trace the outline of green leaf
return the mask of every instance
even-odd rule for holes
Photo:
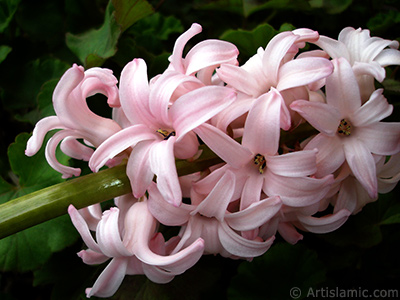
[[[367,27],[375,34],[382,34],[388,30],[392,27],[396,28],[400,22],[400,12],[395,10],[389,10],[387,11],[378,13],[367,22]]]
[[[22,116],[18,115],[15,116],[17,120],[30,123],[34,125],[41,119],[48,116],[55,115],[54,106],[53,108],[52,98],[53,92],[59,80],[60,79],[53,79],[48,81],[43,84],[39,93],[36,98],[37,104],[35,109]]]
[[[66,41],[67,45],[70,49],[80,60],[84,64],[86,68],[100,66],[109,58],[116,54],[118,41],[123,31],[125,30],[140,19],[152,13],[151,7],[145,0],[137,1],[127,1],[115,0],[109,2],[105,12],[105,18],[102,26],[98,29],[93,29],[85,33],[76,35],[68,33],[66,37]],[[117,5],[114,8],[113,4]]]
[[[380,223],[380,225],[396,224],[400,223],[400,204],[397,203],[389,208],[386,212],[382,219],[382,220]]]
[[[105,13],[105,19],[103,25],[98,29],[94,29],[82,34],[76,35],[67,32],[66,41],[67,45],[70,49],[80,60],[84,64],[86,68],[97,66],[101,66],[105,61],[106,59],[112,57],[117,51],[116,45],[117,46],[118,39],[121,33],[121,28],[113,16],[114,9],[110,1]]]
[[[147,1],[143,0],[112,0],[112,3],[115,9],[115,18],[117,22],[121,27],[122,32],[131,26],[139,20],[147,16],[152,14],[154,12],[153,8]]]
[[[1,46],[0,47],[0,63],[5,60],[7,56],[12,50],[12,48],[8,46],[4,45],[3,45]]]
[[[26,190],[32,191],[34,190],[38,190],[46,186],[52,185],[63,181],[61,178],[61,174],[51,168],[45,159],[44,148],[35,155],[31,157],[27,157],[24,153],[27,141],[30,135],[26,133],[22,133],[16,137],[16,141],[8,147],[8,155],[13,173],[19,177],[19,185],[20,189],[17,194],[26,194]],[[66,164],[69,158],[65,155],[60,155],[58,156],[60,163]]]
[[[301,295],[297,299],[301,299],[305,298],[309,289],[325,281],[325,270],[324,266],[317,256],[317,253],[301,244],[293,245],[286,243],[277,243],[270,248],[264,255],[255,258],[250,262],[243,262],[238,269],[238,273],[232,280],[228,292],[228,300],[237,300],[246,299],[251,300],[262,299],[291,299],[290,294],[292,288],[298,288]]]
[[[204,3],[204,2],[199,1],[199,3],[197,6],[198,9],[209,10],[224,11],[241,15],[245,15],[243,4],[243,0],[214,0],[209,3],[205,4]]]
[[[223,40],[228,41],[236,45],[239,50],[240,54],[243,58],[247,59],[257,53],[257,49],[260,47],[264,48],[267,44],[277,32],[271,25],[267,24],[261,24],[251,31],[244,30],[240,29],[236,30],[229,30],[224,33],[220,38]]]
[[[310,6],[307,0],[275,0],[263,1],[257,0],[247,1],[243,0],[244,11],[246,16],[265,10],[285,10],[306,11],[310,9]]]
[[[65,216],[53,219],[47,222],[20,232],[16,234],[0,240],[0,269],[4,271],[26,271],[35,269],[47,261],[53,252],[59,251],[74,242],[78,236],[68,217]],[[14,180],[17,181],[15,186],[6,182],[2,179],[0,182],[0,203],[5,202],[15,197],[27,194],[62,181],[60,174],[52,169],[45,160],[44,155],[44,150],[42,150],[35,156],[29,158],[24,155],[28,134],[22,134],[16,137],[16,142],[10,145],[8,152]],[[64,156],[59,156],[61,163],[66,163],[68,157]]]
[[[7,86],[9,93],[6,93],[4,101],[5,107],[10,110],[17,109],[31,109],[37,105],[35,100],[41,91],[42,87],[47,81],[55,79],[58,80],[70,66],[68,63],[54,58],[47,58],[45,59],[36,59],[22,66],[21,69],[14,70],[10,70],[8,76],[4,78],[4,86]],[[14,72],[18,72],[18,80],[13,80],[14,76],[16,76]]]
[[[337,14],[341,13],[347,9],[352,3],[354,1],[350,0],[310,0],[309,3],[312,8],[319,8],[324,10],[325,11],[330,14]]]
[[[20,0],[5,0],[0,2],[0,33],[4,32],[4,31],[8,26],[12,19],[18,7]]]

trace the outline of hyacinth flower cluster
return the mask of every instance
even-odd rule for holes
[[[74,64],[61,78],[53,94],[55,114],[38,122],[27,145],[26,154],[32,156],[40,149],[47,131],[59,129],[46,144],[46,157],[50,165],[65,178],[80,175],[80,169],[60,164],[55,155],[57,147],[72,158],[87,161],[92,171],[124,163],[133,193],[115,198],[113,207],[102,212],[100,204],[78,210],[71,205],[68,211],[72,221],[88,248],[78,253],[85,264],[109,263],[92,287],[86,290],[87,296],[109,297],[115,293],[126,275],[144,274],[155,283],[166,283],[193,266],[203,255],[212,254],[234,259],[250,260],[265,253],[278,235],[293,245],[303,238],[302,232],[325,233],[334,231],[365,206],[378,198],[378,193],[390,192],[400,179],[400,123],[382,121],[394,111],[380,89],[375,89],[375,82],[383,82],[386,66],[400,64],[399,43],[371,36],[368,30],[344,28],[336,41],[310,29],[298,29],[277,34],[268,44],[241,66],[238,62],[238,51],[235,45],[221,40],[205,40],[195,45],[184,55],[187,42],[202,31],[201,25],[195,24],[177,39],[167,69],[161,74],[148,79],[146,61],[137,57],[125,66],[118,82],[110,70],[102,68],[85,69]],[[176,160],[196,161],[202,154],[203,144],[220,158],[219,163],[184,176],[178,176]],[[111,119],[96,115],[88,108],[86,98],[97,93],[105,95],[114,112]],[[181,228],[175,236],[165,240],[159,224]],[[315,50],[303,50],[307,43]]]

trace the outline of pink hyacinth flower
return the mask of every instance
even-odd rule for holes
[[[299,29],[292,32],[283,32],[275,36],[268,44],[265,50],[261,48],[258,49],[257,54],[250,58],[243,66],[223,65],[217,70],[218,76],[230,86],[236,89],[240,92],[236,101],[226,110],[220,114],[215,121],[218,128],[225,130],[230,123],[244,114],[248,111],[258,97],[267,93],[273,88],[277,90],[282,96],[284,100],[282,110],[285,111],[282,115],[288,115],[287,119],[282,118],[281,127],[287,131],[290,127],[290,116],[286,106],[296,99],[308,99],[308,92],[305,86],[316,82],[326,77],[332,73],[333,67],[329,60],[323,57],[313,57],[293,58],[297,53],[299,48],[304,47],[306,41],[315,42],[319,36],[318,32],[307,29]]]
[[[375,91],[366,103],[362,105],[358,84],[352,68],[348,61],[343,58],[333,60],[335,71],[326,81],[326,103],[321,103],[299,100],[292,103],[291,108],[296,111],[320,132],[306,145],[305,149],[318,149],[317,158],[317,176],[324,176],[336,171],[346,160],[352,172],[357,179],[366,190],[371,198],[376,198],[378,190],[375,161],[372,154],[381,155],[392,155],[400,152],[400,123],[385,123],[380,121],[391,114],[393,107],[389,105],[382,93],[381,89]]]
[[[321,200],[327,193],[333,180],[333,175],[327,175],[322,178],[314,178],[310,176],[316,172],[316,149],[289,153],[280,155],[278,153],[280,134],[280,126],[282,95],[273,88],[269,93],[259,97],[250,110],[247,117],[243,134],[242,145],[238,143],[222,131],[208,124],[204,124],[194,130],[204,142],[219,156],[228,164],[214,171],[201,181],[217,181],[228,169],[235,174],[236,182],[235,192],[241,199],[241,210],[260,200],[261,192],[268,196],[279,196],[284,204],[288,206],[299,207],[308,206]],[[206,195],[207,191],[196,190]]]
[[[78,253],[86,264],[100,264],[112,258],[108,265],[96,281],[93,287],[86,290],[87,297],[95,296],[102,297],[112,296],[118,288],[126,275],[144,274],[155,282],[166,283],[173,279],[175,275],[181,274],[194,265],[203,254],[204,243],[200,238],[181,251],[171,254],[171,246],[165,243],[160,233],[155,233],[156,221],[148,211],[146,201],[134,203],[125,214],[124,221],[124,227],[120,229],[120,210],[114,207],[104,212],[96,228],[96,242],[92,236],[87,224],[82,216],[72,205],[68,208],[68,212],[74,225],[89,248]],[[178,241],[173,241],[174,246]]]
[[[97,93],[104,94],[108,99],[109,106],[119,106],[119,99],[117,85],[117,80],[113,75],[111,70],[99,68],[94,68],[84,71],[83,67],[74,64],[71,68],[67,70],[60,80],[55,89],[53,95],[53,104],[56,115],[44,118],[37,123],[33,131],[33,135],[28,141],[26,151],[26,155],[31,156],[39,151],[45,136],[50,131],[56,129],[62,129],[53,135],[46,145],[46,158],[49,164],[57,171],[61,173],[63,178],[80,175],[80,169],[65,166],[59,163],[56,157],[55,152],[58,145],[61,141],[61,150],[66,154],[74,158],[88,161],[93,152],[92,147],[97,147],[107,138],[121,129],[118,123],[111,119],[104,118],[93,113],[87,106],[86,98]],[[78,141],[80,139],[84,140],[85,144]]]
[[[236,46],[231,43],[225,41],[213,39],[209,39],[200,42],[190,49],[187,54],[183,58],[184,47],[190,39],[202,31],[201,25],[194,23],[191,27],[178,38],[174,46],[173,52],[169,58],[170,64],[166,71],[172,71],[189,76],[195,76],[206,85],[210,85],[213,84],[213,74],[216,68],[224,64],[238,65],[237,57],[239,52]]]
[[[355,29],[351,27],[345,27],[339,34],[338,40],[333,39],[322,35],[315,43],[325,51],[333,58],[338,58],[343,57],[351,64],[361,91],[361,97],[364,103],[368,99],[375,88],[374,83],[374,78],[380,82],[384,81],[385,75],[385,71],[384,67],[391,65],[400,65],[400,51],[397,50],[399,46],[399,42],[395,40],[388,40],[377,37],[371,37],[369,29]]]
[[[198,150],[198,140],[192,130],[203,123],[228,106],[236,98],[236,93],[231,89],[221,86],[204,86],[197,78],[182,75],[180,76],[167,72],[158,77],[154,83],[149,84],[147,80],[147,68],[145,62],[140,59],[135,59],[126,66],[121,74],[120,85],[120,94],[121,108],[131,125],[107,139],[94,153],[90,160],[89,165],[95,172],[110,159],[122,152],[132,147],[127,166],[127,174],[130,180],[134,196],[138,198],[142,196],[152,181],[155,173],[157,177],[157,183],[165,199],[177,207],[181,202],[182,195],[175,165],[175,157],[186,159],[195,155]],[[171,103],[171,98],[174,92],[180,84],[190,87],[190,91],[177,98]]]
[[[277,197],[266,198],[256,203],[241,211],[229,212],[228,207],[233,198],[234,194],[235,179],[231,171],[227,171],[212,189],[209,194],[196,200],[192,197],[193,204],[188,204],[182,203],[180,207],[174,207],[165,202],[154,183],[149,190],[149,208],[152,214],[163,224],[169,226],[183,226],[180,233],[181,239],[175,250],[176,251],[191,244],[200,237],[204,240],[205,244],[204,254],[219,254],[225,257],[242,258],[251,258],[261,255],[267,251],[272,244],[274,237],[263,240],[259,237],[255,236],[250,239],[246,238],[237,232],[253,230],[265,223],[278,212],[282,204],[281,200]]]

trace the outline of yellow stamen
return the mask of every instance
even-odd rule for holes
[[[262,174],[263,174],[264,170],[266,166],[266,161],[264,156],[260,154],[256,154],[254,158],[254,162],[258,167],[259,173]]]
[[[167,140],[169,137],[174,136],[176,135],[175,131],[172,131],[170,132],[166,130],[160,129],[158,129],[157,132],[161,134],[164,138],[164,140]]]
[[[342,119],[340,122],[339,127],[338,125],[337,133],[344,136],[350,136],[351,134],[351,125],[346,119]]]

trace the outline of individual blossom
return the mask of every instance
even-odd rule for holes
[[[233,44],[225,41],[213,39],[208,39],[200,42],[191,48],[183,58],[183,55],[185,46],[190,39],[202,31],[201,25],[195,23],[176,40],[172,54],[169,58],[170,64],[165,72],[171,71],[188,76],[195,76],[206,85],[217,84],[221,84],[221,81],[213,76],[217,67],[227,64],[238,65],[237,57],[239,53],[237,47]]]
[[[279,152],[282,95],[273,88],[269,93],[259,97],[252,106],[246,119],[241,144],[238,143],[222,131],[209,124],[203,124],[194,130],[207,146],[224,160],[227,164],[216,170],[202,180],[216,182],[228,169],[235,175],[236,183],[235,189],[236,197],[241,199],[240,206],[243,209],[258,201],[262,194],[272,197],[279,196],[284,205],[295,207],[308,206],[321,200],[330,189],[330,185],[333,181],[333,176],[329,174],[320,178],[312,177],[316,171],[316,158],[317,150],[313,149],[280,154]]]
[[[146,199],[140,202],[134,201],[124,214],[120,214],[120,208],[113,207],[105,211],[98,222],[95,232],[96,241],[92,236],[85,218],[71,205],[68,210],[72,221],[88,248],[77,253],[87,265],[95,265],[103,263],[111,259],[111,261],[97,279],[93,287],[86,289],[86,294],[88,298],[92,296],[109,297],[115,293],[126,275],[133,275],[144,274],[155,283],[165,283],[171,281],[175,276],[184,272],[196,263],[203,253],[204,245],[203,240],[198,239],[181,251],[171,254],[172,249],[179,243],[179,238],[173,238],[169,241],[165,242],[162,234],[156,232],[157,220],[148,212]],[[121,229],[121,216],[123,220],[123,226]]]
[[[273,88],[281,94],[283,100],[282,109],[283,110],[281,127],[287,131],[291,125],[291,117],[287,107],[291,102],[297,99],[308,99],[308,91],[307,86],[319,81],[332,73],[333,66],[327,58],[318,56],[308,56],[297,58],[295,56],[300,48],[304,47],[306,42],[315,42],[319,37],[318,32],[307,29],[298,29],[293,31],[288,31],[277,34],[268,44],[265,49],[259,48],[256,54],[252,57],[242,66],[237,66],[226,64],[217,69],[217,73],[220,78],[230,86],[239,91],[237,100],[227,109],[222,112],[215,118],[214,123],[220,129],[225,131],[232,122],[247,113],[257,99],[268,92]]]
[[[360,212],[366,204],[376,201],[379,197],[372,198],[356,178],[352,174],[350,169],[347,164],[344,164],[341,171],[335,179],[339,184],[337,193],[333,196],[331,201],[334,206],[334,212],[344,208],[345,208],[353,214],[356,214]],[[378,193],[383,194],[388,193],[394,189],[400,179],[400,153],[396,153],[398,154],[391,156],[387,161],[386,156],[374,156],[376,163],[376,173],[378,184]]]
[[[350,64],[345,58],[333,59],[335,71],[326,81],[326,103],[313,102],[302,100],[295,101],[291,104],[291,108],[296,111],[321,133],[310,140],[304,149],[309,150],[317,148],[317,169],[316,176],[323,176],[335,172],[346,161],[354,175],[368,193],[371,198],[377,197],[378,187],[375,161],[373,155],[392,155],[400,152],[400,123],[386,123],[380,121],[392,113],[393,108],[384,97],[381,89],[374,91],[366,103],[362,104],[360,92],[356,77]]]
[[[44,118],[37,123],[33,131],[33,135],[28,141],[25,153],[29,156],[36,154],[40,149],[46,134],[52,130],[61,129],[50,138],[46,146],[46,158],[49,164],[57,171],[61,173],[63,178],[80,175],[80,169],[62,165],[58,161],[55,154],[58,145],[61,141],[61,149],[64,153],[73,158],[88,161],[93,153],[93,147],[96,148],[106,139],[121,129],[118,123],[111,119],[105,118],[97,115],[90,110],[87,105],[86,98],[100,92],[108,98],[108,104],[112,107],[119,106],[119,98],[117,85],[117,80],[113,75],[111,70],[100,68],[92,68],[86,71],[80,66],[74,64],[71,68],[67,70],[58,83],[53,94],[53,104],[56,115]]]
[[[382,82],[386,76],[385,67],[392,65],[400,65],[400,51],[397,50],[399,46],[399,42],[395,40],[389,40],[378,37],[371,37],[369,29],[355,29],[351,27],[346,27],[339,33],[338,40],[333,39],[322,35],[315,43],[330,55],[332,59],[343,57],[349,62],[353,69],[358,83],[360,87],[362,101],[364,102],[369,99],[371,93],[375,90],[374,79]]]
[[[199,144],[196,135],[191,131],[228,106],[236,98],[236,93],[232,89],[222,86],[206,86],[196,78],[188,76],[180,77],[167,72],[158,77],[156,81],[149,83],[147,79],[147,68],[145,62],[141,59],[135,59],[126,65],[122,72],[120,80],[120,102],[124,115],[131,125],[113,135],[98,147],[90,160],[89,165],[93,171],[97,171],[109,160],[128,149],[130,153],[127,165],[127,174],[130,180],[134,197],[142,197],[156,174],[157,183],[165,199],[176,206],[181,203],[182,194],[175,165],[175,158],[188,159],[197,153]],[[174,91],[183,84],[190,90],[172,101]]]
[[[296,207],[282,206],[280,213],[275,215],[274,217],[262,226],[259,231],[260,237],[267,238],[273,234],[278,233],[286,241],[291,244],[295,244],[299,241],[303,239],[303,235],[298,231],[320,234],[328,233],[336,230],[346,222],[351,213],[348,209],[343,208],[335,210],[333,213],[324,212],[328,210],[330,211],[328,198],[325,198],[320,201],[305,207]]]
[[[182,203],[178,208],[166,203],[154,183],[149,190],[149,208],[152,214],[163,224],[169,226],[181,226],[181,230],[179,234],[181,238],[174,251],[177,251],[191,244],[200,237],[204,240],[204,254],[219,254],[224,257],[250,259],[266,252],[273,243],[274,237],[270,237],[264,240],[257,236],[257,234],[249,238],[244,237],[240,232],[251,231],[259,227],[275,215],[279,210],[282,204],[281,200],[277,197],[267,197],[240,211],[232,210],[229,208],[233,202],[235,179],[232,172],[227,171],[216,184],[207,195],[203,195],[192,193],[191,198],[191,204]]]

